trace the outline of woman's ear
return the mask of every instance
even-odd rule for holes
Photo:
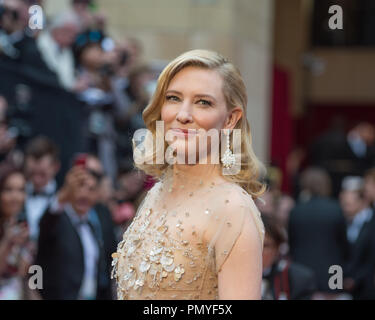
[[[227,117],[225,121],[224,129],[234,129],[234,128],[243,115],[243,112],[241,108],[240,107],[236,107],[228,111]]]

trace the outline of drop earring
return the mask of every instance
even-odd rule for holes
[[[230,130],[228,129],[224,131],[228,132],[224,135],[226,135],[226,149],[223,156],[221,157],[221,161],[224,167],[229,169],[234,165],[236,160],[234,155],[230,149]]]

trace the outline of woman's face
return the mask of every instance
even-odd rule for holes
[[[5,183],[4,188],[0,195],[1,212],[8,218],[12,217],[20,213],[23,207],[25,198],[25,179],[22,174],[18,173],[14,173],[8,177]]]
[[[166,91],[163,104],[161,110],[161,118],[164,122],[165,133],[171,130],[176,138],[174,145],[178,151],[180,147],[185,150],[185,157],[189,153],[198,151],[198,136],[206,135],[204,133],[211,129],[217,129],[220,137],[219,130],[231,126],[227,122],[228,116],[232,112],[228,112],[225,99],[223,92],[223,80],[217,71],[195,67],[186,67],[176,74],[170,83]],[[207,138],[207,154],[210,154],[211,146],[211,141]],[[192,144],[194,137],[197,148],[193,148]],[[188,134],[181,131],[191,129]],[[203,129],[204,131],[198,133],[197,129]],[[204,148],[206,146],[199,146]]]

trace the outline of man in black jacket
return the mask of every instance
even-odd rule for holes
[[[345,289],[352,294],[353,298],[358,300],[365,299],[375,299],[375,216],[374,212],[375,188],[375,170],[372,169],[366,172],[363,180],[359,177],[348,177],[344,179],[340,196],[341,204],[347,218],[348,223],[348,227],[347,231],[350,244],[350,257],[346,272],[346,278],[344,282]]]
[[[44,215],[40,223],[39,245],[36,263],[42,267],[43,273],[43,287],[40,291],[41,296],[45,299],[111,299],[112,295],[110,279],[111,255],[116,249],[116,242],[111,218],[107,209],[101,205],[96,205],[98,197],[100,178],[96,172],[85,167],[75,166],[67,174],[64,185]]]
[[[285,231],[278,220],[274,216],[263,215],[262,219],[265,227],[265,234],[263,256],[263,267],[262,300],[311,300],[317,288],[316,283],[315,276],[312,270],[304,266],[284,258],[280,254],[280,248],[286,241]]]
[[[339,289],[333,291],[329,286],[329,280],[332,275],[329,272],[329,268],[334,265],[340,265],[344,271],[347,257],[348,257],[348,246],[346,234],[346,222],[343,214],[337,201],[329,198],[330,190],[330,178],[323,170],[316,168],[309,168],[301,176],[302,195],[301,200],[291,212],[288,227],[290,252],[292,260],[312,269],[316,275],[318,291],[331,294],[342,293]]]
[[[350,254],[345,276],[344,287],[356,300],[365,299],[375,299],[374,273],[375,261],[375,217],[372,209],[364,198],[362,190],[362,179],[359,177],[346,177],[343,181],[343,186],[340,195],[340,203],[346,217],[348,226],[347,230],[347,234],[350,245]]]

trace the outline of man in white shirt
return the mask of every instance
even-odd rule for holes
[[[76,165],[68,172],[63,186],[52,200],[40,223],[40,232],[38,242],[38,252],[36,263],[43,268],[43,288],[39,291],[43,299],[67,299],[71,300],[80,299],[88,300],[99,299],[111,299],[112,295],[110,279],[111,254],[115,251],[116,245],[110,213],[102,206],[98,206],[97,202],[99,197],[101,176],[95,171],[85,166]]]

